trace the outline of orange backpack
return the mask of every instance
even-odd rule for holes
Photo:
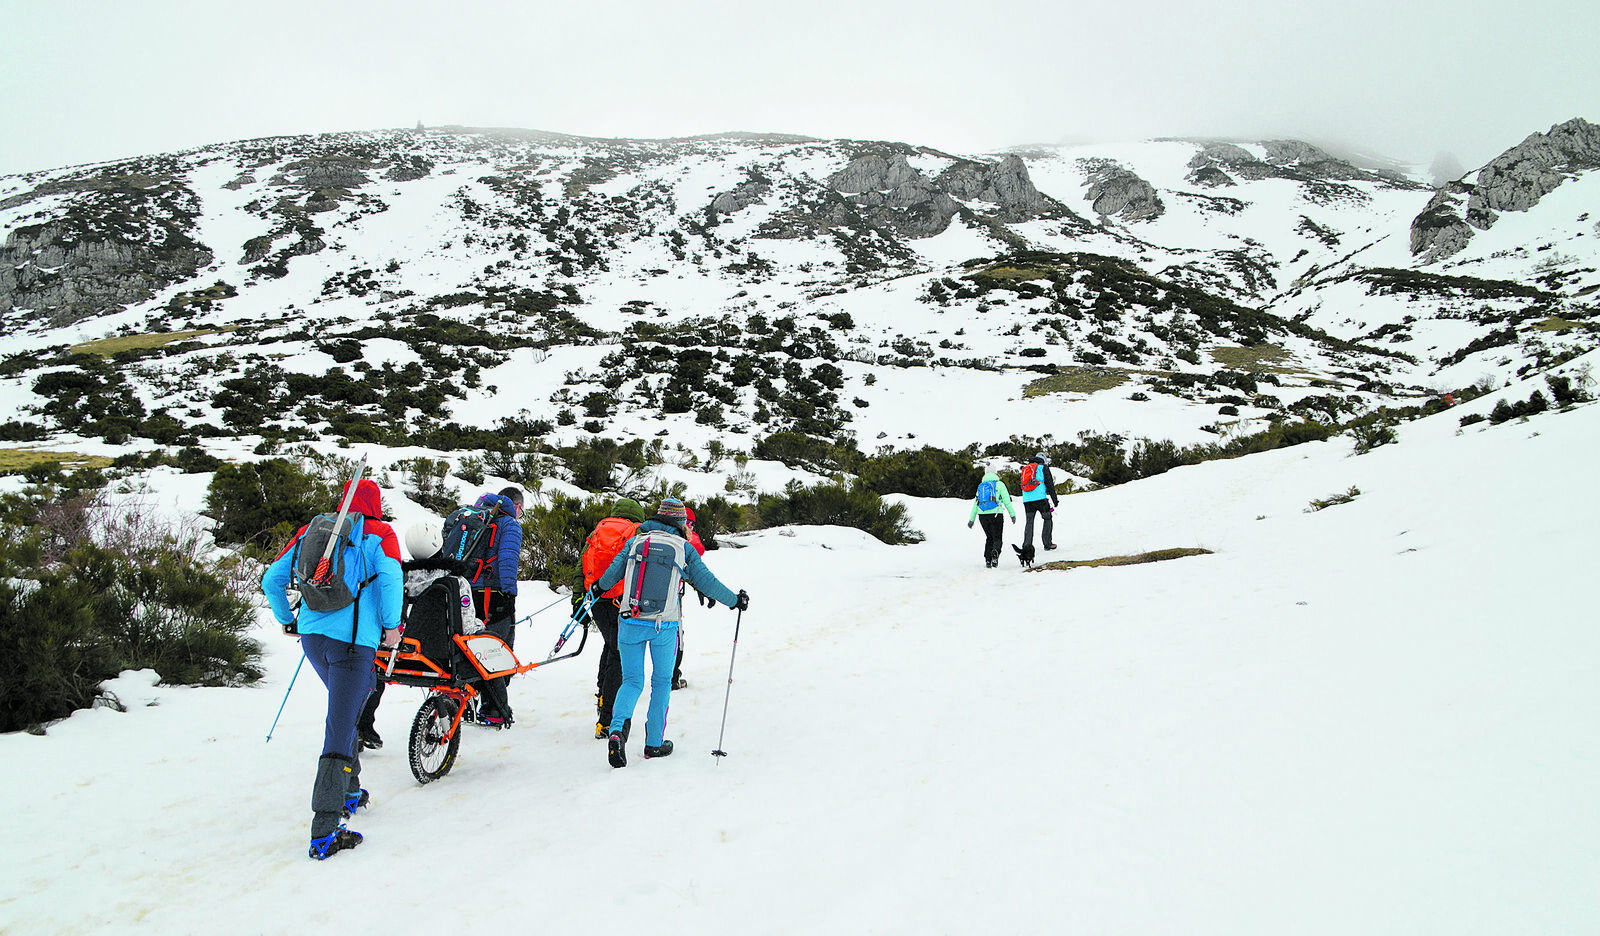
[[[1038,487],[1039,483],[1038,470],[1038,463],[1034,462],[1029,462],[1023,466],[1020,476],[1021,488],[1025,491],[1031,491]]]
[[[591,587],[604,573],[614,558],[636,531],[639,524],[624,518],[613,517],[602,520],[588,538],[582,558],[582,570],[586,588]],[[614,587],[603,594],[607,598],[618,598],[622,591],[622,582],[620,578]]]

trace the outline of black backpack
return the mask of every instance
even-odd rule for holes
[[[497,529],[495,523],[497,508],[492,506],[463,506],[454,511],[444,522],[441,558],[462,564],[465,568],[465,575],[473,585],[488,584],[491,588],[499,584],[492,574],[495,568]]]

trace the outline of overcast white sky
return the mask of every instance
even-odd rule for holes
[[[1290,137],[1329,142],[1425,165],[1444,150],[1472,169],[1532,133],[1577,116],[1600,122],[1600,2],[1589,0],[1210,0],[978,0],[761,2],[757,0],[597,0],[559,3],[474,0],[272,0],[260,3],[158,1],[0,0],[5,46],[0,72],[0,173],[49,168],[261,136],[441,124],[524,127],[588,135],[645,137],[741,130],[897,140],[975,154],[1033,142],[1134,139],[1155,136]]]

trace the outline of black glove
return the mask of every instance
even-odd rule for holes
[[[587,592],[587,599],[590,604],[598,603],[602,600],[603,592],[598,583],[589,588]]]
[[[972,528],[974,524],[974,520],[969,520],[966,526],[970,529]]]
[[[749,595],[745,590],[741,589],[738,593],[734,607],[740,611],[748,609],[749,605]]]
[[[705,595],[697,591],[697,601],[704,604],[707,608],[714,608],[716,604],[714,599],[708,595]]]

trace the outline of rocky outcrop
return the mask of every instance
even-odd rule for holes
[[[1165,211],[1165,206],[1150,183],[1115,162],[1108,160],[1081,160],[1080,164],[1086,173],[1087,197],[1091,200],[1093,210],[1103,217],[1119,217],[1126,221],[1148,221],[1160,217]]]
[[[180,243],[151,242],[155,239],[96,239],[81,237],[69,223],[55,222],[12,230],[0,250],[0,312],[26,308],[42,314],[53,324],[60,325],[150,299],[159,289],[192,277],[214,257],[209,249],[185,239]]]
[[[1424,264],[1455,254],[1465,247],[1472,236],[1473,230],[1462,217],[1462,207],[1471,188],[1461,183],[1452,183],[1439,189],[1422,212],[1413,220],[1410,230],[1410,248],[1413,256],[1422,256]]]
[[[1440,188],[1411,225],[1411,252],[1427,264],[1464,250],[1476,230],[1487,230],[1496,222],[1499,212],[1530,210],[1547,194],[1579,172],[1600,168],[1600,127],[1579,118],[1551,127],[1547,133],[1534,133],[1521,143],[1501,154],[1477,172],[1475,183],[1455,182]]]
[[[848,195],[897,189],[904,184],[920,181],[927,182],[926,177],[918,170],[910,166],[905,153],[894,153],[887,156],[873,153],[861,156],[853,160],[844,168],[833,174],[828,180],[829,188]]]
[[[1548,133],[1536,133],[1496,158],[1480,170],[1467,209],[1467,222],[1485,231],[1495,223],[1497,211],[1527,211],[1577,171],[1600,168],[1600,127],[1581,119],[1550,127]]]
[[[945,169],[935,180],[936,188],[957,199],[992,203],[997,207],[990,215],[991,219],[1009,223],[1029,220],[1059,210],[1061,206],[1035,189],[1023,160],[1015,154],[1010,154],[995,163],[961,161]]]
[[[718,194],[713,200],[709,210],[714,214],[730,215],[759,202],[771,191],[771,184],[763,178],[751,178],[740,184],[731,191]]]
[[[1291,180],[1327,192],[1331,184],[1338,190],[1337,183],[1356,181],[1373,182],[1391,187],[1414,188],[1416,184],[1391,173],[1362,169],[1309,143],[1292,139],[1262,142],[1263,157],[1257,157],[1243,146],[1226,142],[1205,142],[1187,165],[1190,171],[1187,178],[1191,183],[1211,187],[1234,184],[1237,178],[1253,181],[1272,178]]]
[[[362,160],[334,157],[324,157],[301,160],[284,167],[284,174],[289,177],[290,183],[298,187],[314,190],[336,189],[354,189],[365,185],[370,181],[364,170],[366,164]]]

